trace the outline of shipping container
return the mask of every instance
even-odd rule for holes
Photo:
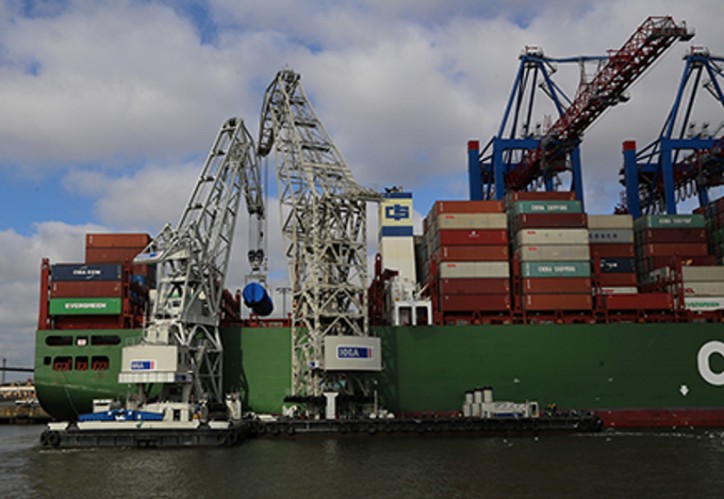
[[[602,244],[625,243],[631,244],[634,243],[634,232],[630,229],[589,229],[589,241],[593,244]]]
[[[609,286],[605,287],[602,287],[598,289],[599,294],[603,295],[618,294],[637,294],[638,292],[637,288],[630,286],[626,287],[620,286]]]
[[[151,242],[151,238],[148,234],[140,233],[88,233],[86,236],[86,248],[120,248],[124,249],[129,248],[136,248],[139,252],[147,246]]]
[[[516,253],[522,262],[539,261],[590,261],[590,250],[588,245],[549,245],[529,246],[521,246],[516,249]]]
[[[634,224],[636,229],[639,230],[650,228],[705,228],[705,218],[701,215],[693,214],[687,215],[646,215],[636,220]]]
[[[123,290],[122,281],[52,281],[50,288],[50,294],[51,298],[66,298],[89,297],[95,298],[102,297],[121,297]]]
[[[497,295],[493,294],[475,295],[462,294],[460,295],[443,295],[441,301],[441,307],[443,312],[479,312],[506,311],[510,309],[510,297],[508,293]]]
[[[677,228],[670,229],[646,229],[638,232],[638,237],[644,244],[651,243],[706,243],[706,233],[705,229]]]
[[[507,230],[441,230],[438,232],[433,233],[433,248],[435,249],[439,247],[459,245],[467,246],[474,245],[504,245],[508,243],[508,234]]]
[[[720,266],[687,266],[682,268],[682,275],[684,282],[724,282],[724,267]]]
[[[631,215],[588,215],[588,229],[633,229],[634,225]]]
[[[564,262],[550,261],[548,262],[526,262],[521,264],[521,273],[522,277],[554,277],[558,278],[573,277],[590,277],[591,271],[589,262],[571,261]]]
[[[553,201],[571,201],[576,199],[575,191],[535,191],[531,192],[527,191],[513,191],[506,193],[505,197],[507,204],[510,204],[519,201],[544,201],[548,200]]]
[[[500,229],[507,230],[508,226],[507,216],[503,213],[466,213],[460,214],[450,213],[446,213],[440,215],[434,219],[431,229],[435,230],[458,229],[456,230],[479,229],[485,230],[487,229],[498,230]]]
[[[535,213],[533,214],[521,214],[513,217],[512,222],[513,231],[516,232],[523,229],[530,228],[586,228],[588,216],[583,213]]]
[[[98,264],[101,263],[117,263],[132,262],[136,255],[140,253],[142,249],[134,248],[101,248],[92,247],[86,248],[85,257],[86,263]]]
[[[635,257],[635,248],[633,244],[627,243],[592,243],[589,245],[591,258],[597,255],[602,258],[631,258]]]
[[[686,308],[690,310],[699,312],[720,310],[724,309],[724,296],[714,297],[700,297],[688,296],[684,298],[685,309]]]
[[[605,305],[608,310],[628,311],[665,310],[671,310],[674,306],[673,296],[668,293],[639,293],[637,294],[614,294],[605,296]]]
[[[592,297],[590,293],[588,294],[531,294],[525,295],[522,303],[525,311],[549,311],[590,310],[592,307]]]
[[[684,293],[687,296],[724,296],[724,281],[717,282],[707,281],[686,281],[683,283]],[[673,285],[669,292],[675,292]]]
[[[494,261],[492,262],[443,262],[439,264],[439,275],[441,279],[452,278],[493,278],[510,277],[509,262],[500,262]]]
[[[658,243],[656,244],[647,244],[642,247],[641,257],[670,256],[680,256],[684,257],[699,256],[704,256],[708,254],[708,249],[706,244],[702,243]]]
[[[665,256],[667,257],[649,257],[641,260],[643,268],[647,273],[662,267],[667,267],[672,265],[676,265],[677,257]],[[678,258],[682,266],[716,266],[716,257],[709,255],[704,255],[706,256],[686,257]]]
[[[584,245],[588,246],[588,229],[562,229],[526,229],[519,231],[516,235],[516,242],[517,246],[530,245],[559,244],[560,245]]]
[[[635,273],[608,273],[599,275],[599,284],[603,287],[637,286],[637,277]]]
[[[573,294],[586,293],[590,294],[592,289],[591,284],[591,279],[583,277],[540,277],[536,278],[525,278],[521,280],[521,289],[523,294],[549,294],[568,293]]]
[[[494,246],[494,245],[482,245],[478,246],[443,246],[437,253],[439,261],[508,261],[509,257],[508,247],[505,245]]]
[[[439,284],[440,286],[440,293],[444,295],[450,295],[471,294],[475,295],[494,294],[507,294],[510,289],[510,278],[457,278],[455,279],[441,279]]]
[[[437,215],[444,213],[504,213],[504,205],[502,201],[483,200],[481,201],[466,201],[456,200],[454,201],[436,201],[431,209],[430,214]]]
[[[516,215],[527,213],[582,213],[582,210],[580,201],[518,201],[513,204],[513,214]]]
[[[632,258],[601,258],[599,266],[602,273],[632,273],[636,271],[635,264],[635,260]]]
[[[121,313],[122,302],[121,298],[50,298],[49,314],[54,315],[116,315]]]
[[[118,264],[95,264],[74,263],[70,264],[56,264],[51,266],[51,277],[53,281],[119,281],[122,277],[122,266]]]

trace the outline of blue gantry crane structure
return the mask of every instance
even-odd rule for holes
[[[546,57],[539,47],[527,47],[520,57],[520,64],[498,133],[487,144],[480,153],[478,141],[468,141],[468,169],[471,200],[490,199],[502,199],[507,191],[545,190],[556,190],[561,183],[561,173],[571,173],[571,190],[575,191],[579,200],[583,201],[583,189],[580,148],[584,131],[608,108],[626,99],[625,91],[659,56],[677,40],[689,40],[693,35],[682,21],[678,23],[670,16],[653,16],[646,19],[620,49],[610,52],[609,56],[558,58]],[[574,98],[570,100],[552,78],[556,64],[578,62],[583,66],[588,61],[599,61],[599,69],[590,80],[582,69],[582,77]],[[551,101],[559,117],[551,126],[537,125],[534,120],[536,94],[542,91]]]
[[[621,183],[625,185],[625,205],[618,208],[619,212],[628,212],[636,218],[644,214],[677,214],[677,203],[698,195],[700,206],[709,204],[710,190],[723,184],[724,160],[724,81],[724,57],[711,55],[708,49],[701,47],[691,47],[690,51],[684,58],[685,66],[674,102],[658,138],[637,153],[635,141],[626,141],[623,145],[624,164]],[[692,121],[693,109],[702,109],[702,100],[708,97],[708,106],[721,114],[722,122],[713,126],[709,122],[696,123]]]

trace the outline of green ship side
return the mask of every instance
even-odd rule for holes
[[[375,382],[381,405],[395,413],[456,412],[460,410],[465,391],[482,385],[493,386],[497,400],[536,401],[544,407],[550,404],[566,409],[655,411],[724,410],[724,328],[718,323],[654,324],[435,326],[412,327],[378,327],[373,330],[382,339],[384,369]],[[39,400],[47,412],[60,420],[90,411],[93,398],[124,398],[133,388],[116,382],[122,346],[141,338],[141,329],[126,330],[38,330],[36,340],[35,379]],[[253,328],[227,327],[222,332],[225,349],[225,391],[238,390],[242,393],[245,409],[259,413],[279,413],[290,386],[291,344],[289,328]],[[107,357],[109,362],[106,370],[54,370],[56,357],[69,357],[74,361],[78,357]],[[123,338],[119,345],[78,345],[78,339],[90,336],[115,336]],[[49,346],[47,339],[52,336],[73,337],[68,345]]]

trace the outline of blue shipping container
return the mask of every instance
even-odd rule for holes
[[[55,281],[117,281],[122,279],[122,265],[116,264],[56,264],[51,267],[51,278]]]
[[[600,258],[600,271],[603,273],[629,273],[636,272],[635,259],[631,258]]]

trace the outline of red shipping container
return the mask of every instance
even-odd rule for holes
[[[533,192],[523,191],[514,191],[506,194],[506,202],[512,203],[518,201],[523,201],[527,200],[540,201],[550,200],[554,201],[567,200],[576,200],[575,191],[547,191],[543,192],[537,191]]]
[[[508,245],[502,245],[498,246],[492,245],[486,246],[481,245],[477,246],[443,246],[437,253],[439,261],[508,261]]]
[[[493,294],[484,294],[482,295],[442,295],[441,306],[443,312],[477,312],[508,311],[510,308],[510,298],[508,294],[495,295]]]
[[[673,295],[666,293],[639,293],[637,294],[613,294],[604,296],[605,303],[608,310],[671,310],[674,305]]]
[[[592,296],[589,294],[533,294],[531,295],[525,295],[523,301],[523,308],[527,311],[543,311],[566,310],[590,310],[592,307]]]
[[[637,279],[635,273],[602,273],[600,276],[600,285],[606,287],[620,287],[637,286]]]
[[[615,243],[611,244],[607,243],[602,244],[600,243],[592,243],[589,248],[592,260],[596,254],[601,258],[633,258],[635,255],[634,245],[631,243]]]
[[[51,283],[51,289],[50,294],[51,298],[78,298],[87,297],[91,298],[114,297],[121,297],[123,288],[121,281],[56,281]]]
[[[671,228],[669,229],[649,229],[638,232],[639,239],[645,244],[650,243],[663,243],[667,242],[680,243],[705,243],[707,239],[705,229],[677,228]]]
[[[436,234],[439,247],[458,245],[466,246],[475,245],[500,245],[507,244],[508,240],[508,232],[504,229],[493,229],[489,230],[477,229],[466,230],[456,229],[439,230]]]
[[[85,262],[88,263],[123,263],[127,261],[131,262],[135,256],[141,252],[143,248],[106,248],[86,247]]]
[[[547,278],[526,278],[522,279],[522,288],[521,290],[523,294],[550,294],[567,293],[574,294],[585,293],[590,295],[592,290],[591,278],[577,277]]]
[[[580,213],[538,213],[534,214],[521,214],[514,217],[512,224],[515,233],[522,229],[533,228],[583,228],[587,227],[587,215]]]
[[[440,279],[440,291],[442,295],[464,295],[468,294],[472,295],[497,294],[501,295],[509,293],[510,287],[510,280],[507,278],[462,278],[458,279]]]
[[[435,214],[448,213],[502,213],[505,211],[503,201],[492,201],[488,200],[484,201],[461,201],[436,201],[433,206],[431,212]]]
[[[642,256],[648,257],[661,256],[675,256],[680,255],[683,257],[702,256],[708,254],[707,245],[703,243],[660,243],[656,244],[646,244],[643,248],[643,252]]]
[[[140,233],[90,233],[86,235],[86,248],[136,248],[139,252],[151,242],[151,238],[148,234]]]

